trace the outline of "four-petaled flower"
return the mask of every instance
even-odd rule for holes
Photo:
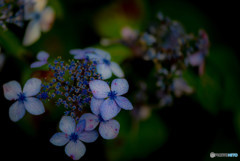
[[[38,99],[32,96],[36,96],[40,91],[41,85],[41,80],[36,78],[30,78],[26,83],[22,91],[20,84],[16,81],[11,81],[3,85],[4,95],[7,100],[15,100],[17,101],[13,104],[12,104],[9,110],[9,116],[11,120],[15,122],[21,119],[25,114],[25,109],[30,113],[34,115],[39,115],[45,112],[45,110],[42,102]]]
[[[111,57],[109,53],[100,49],[94,48],[87,48],[83,50],[79,49],[72,50],[69,52],[73,55],[75,59],[83,59],[88,58],[93,61],[96,61],[97,63],[97,70],[100,75],[101,73],[101,75],[103,79],[107,79],[111,77],[112,75],[112,73],[118,77],[124,77],[124,74],[122,70],[118,64],[112,61],[111,62]]]
[[[46,7],[47,1],[48,0],[25,0],[24,11],[24,19],[26,20],[30,20],[25,33],[23,41],[23,45],[28,46],[34,43],[40,38],[41,32],[45,32],[49,31],[55,18],[55,15],[53,9],[50,7]]]
[[[127,93],[129,88],[129,87],[128,83],[126,79],[114,79],[111,84],[111,90],[108,84],[105,81],[99,80],[90,81],[89,85],[94,97],[93,100],[96,98],[97,99],[101,99],[98,101],[102,101],[101,105],[99,110],[102,118],[105,120],[109,120],[116,116],[119,112],[120,112],[121,108],[127,110],[131,110],[134,108],[133,107],[130,101],[125,97],[121,96],[122,95]],[[106,100],[104,99],[107,98]],[[95,107],[90,107],[93,108]]]
[[[32,63],[30,67],[33,68],[41,67],[42,66],[48,63],[47,61],[49,57],[49,54],[44,51],[40,51],[37,55],[37,57],[38,61],[37,61],[33,63]]]
[[[57,146],[62,146],[66,144],[67,144],[65,147],[65,153],[74,160],[78,160],[85,154],[86,150],[86,148],[82,141],[88,143],[94,142],[98,137],[98,133],[95,130],[91,131],[85,131],[84,128],[85,130],[86,121],[84,120],[80,120],[76,126],[76,122],[75,121],[72,117],[68,116],[63,116],[61,120],[60,119],[59,127],[62,132],[59,132],[53,135],[50,140],[51,143]]]

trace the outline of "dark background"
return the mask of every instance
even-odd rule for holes
[[[183,97],[175,101],[173,107],[163,109],[158,113],[169,129],[169,134],[167,142],[159,149],[146,158],[140,160],[180,160],[178,159],[199,161],[208,160],[209,156],[210,150],[223,150],[221,151],[214,151],[219,153],[234,152],[240,153],[240,145],[233,127],[233,113],[224,111],[218,113],[218,115],[212,115],[202,108],[196,101]],[[36,135],[27,134],[21,127],[10,121],[8,114],[8,108],[12,103],[5,100],[0,91],[1,115],[1,138],[2,142],[1,147],[1,156],[3,160],[70,160],[64,153],[64,147],[55,147],[49,143],[49,139],[56,131],[56,126],[58,122],[45,119],[47,113],[41,116],[37,116],[34,120],[38,127]],[[213,44],[217,43],[226,45],[233,49],[239,59],[239,25],[237,25],[239,19],[239,15],[238,11],[239,7],[235,1],[231,0],[220,2],[210,3],[208,0],[194,1],[186,1],[193,5],[201,11],[209,20],[212,24],[212,28],[214,28],[214,32],[208,34],[215,37]],[[95,143],[87,144],[87,152],[81,160],[106,160],[104,150],[104,144],[105,140],[99,139]],[[1,89],[3,83],[20,77],[19,72],[15,65],[16,60],[11,59],[6,62],[1,75]],[[74,2],[75,10],[83,10],[87,9],[92,10],[96,9],[101,6],[108,4],[110,0],[99,1],[87,0]],[[85,32],[90,32],[93,38],[91,44],[100,39],[90,28]],[[224,160],[227,158],[215,158],[214,160]],[[151,0],[150,4],[154,6],[155,1]],[[228,160],[238,160],[233,157]],[[86,40],[86,44],[90,43]]]

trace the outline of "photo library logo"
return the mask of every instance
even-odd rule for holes
[[[217,153],[211,152],[210,155],[211,158],[220,157],[233,157],[237,158],[238,157],[238,153]]]

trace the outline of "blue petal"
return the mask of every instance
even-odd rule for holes
[[[105,120],[109,120],[116,116],[119,113],[121,109],[115,102],[115,101],[109,98],[103,102],[100,108],[100,112],[103,119]]]
[[[18,98],[18,93],[19,95],[22,91],[20,84],[16,81],[11,81],[3,85],[4,95],[7,100],[17,100]]]
[[[97,99],[93,97],[92,96],[90,107],[91,107],[91,111],[96,115],[99,115],[100,113],[100,107],[101,105],[104,101],[104,99]]]
[[[123,109],[128,110],[132,110],[133,109],[133,105],[131,103],[126,97],[118,96],[115,98],[116,103],[117,101],[118,106],[122,108]]]
[[[67,134],[60,132],[59,132],[55,134],[51,137],[50,142],[53,144],[57,146],[62,146],[66,144],[69,140],[69,138]]]
[[[66,155],[67,155],[73,159],[74,160],[78,160],[84,155],[86,151],[86,147],[85,146],[81,141],[77,140],[76,142],[71,141],[66,145],[65,150]]]
[[[42,83],[40,79],[34,78],[32,78],[28,80],[25,85],[23,89],[23,93],[28,97],[30,96],[34,96],[38,94],[40,91],[41,87],[41,83]]]
[[[76,125],[75,121],[72,117],[68,116],[63,116],[60,121],[59,126],[60,130],[65,133],[69,135],[73,133],[74,131],[75,133],[75,129]]]
[[[110,66],[109,66],[105,64],[98,64],[97,67],[97,71],[100,75],[101,73],[101,75],[103,79],[107,79],[111,77],[112,76],[112,72]]]
[[[49,59],[49,54],[48,53],[44,51],[40,51],[37,55],[37,59],[41,61],[47,61],[48,57]]]
[[[84,130],[86,126],[86,120],[82,119],[80,121],[79,119],[78,125],[77,123],[76,130],[74,130],[78,133],[81,133],[83,130],[84,132]]]
[[[92,80],[94,81],[90,81],[89,84],[89,85],[94,97],[100,99],[108,97],[108,94],[110,91],[109,85],[105,82],[101,80]]]
[[[96,54],[100,56],[104,59],[110,60],[111,58],[110,54],[107,52],[103,50],[95,48],[95,50],[94,50]]]
[[[92,130],[94,131],[86,131],[79,134],[79,140],[80,140],[87,143],[91,143],[97,140],[98,136],[98,134],[96,130]]]
[[[48,61],[39,61],[32,63],[30,66],[30,68],[37,68],[42,66],[48,63],[46,62]]]
[[[124,74],[121,68],[117,63],[113,62],[111,62],[111,66],[110,64],[111,69],[115,76],[116,74],[116,76],[121,78],[124,77]]]
[[[14,122],[18,121],[25,115],[25,111],[24,104],[18,101],[17,100],[14,104],[13,103],[9,109],[9,115],[10,119]]]
[[[74,58],[77,59],[85,59],[86,57],[86,55],[85,50],[79,49],[72,49],[74,50],[70,50],[70,54],[74,55]]]
[[[126,79],[114,79],[111,84],[111,91],[115,91],[119,97],[119,95],[127,94],[126,93],[128,92],[129,86],[129,85]]]
[[[89,113],[86,113],[82,115],[80,119],[81,120],[85,120],[86,122],[85,130],[87,131],[91,131],[91,130],[95,129],[99,122],[99,120],[97,116],[93,114]]]
[[[100,135],[105,139],[112,139],[116,138],[119,132],[120,126],[119,122],[115,120],[108,120],[110,121],[102,122],[100,123],[99,130]]]
[[[26,101],[24,101],[24,105],[26,109],[30,114],[35,115],[39,115],[44,113],[45,111],[43,103],[38,99],[33,97],[30,97],[26,98]]]

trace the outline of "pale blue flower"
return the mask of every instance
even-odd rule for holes
[[[104,99],[106,98],[107,99],[103,101],[100,107],[100,113],[103,119],[105,120],[109,120],[114,117],[120,112],[121,108],[127,110],[131,110],[134,108],[133,107],[130,101],[125,97],[121,96],[122,95],[127,93],[129,88],[129,87],[128,83],[126,79],[114,79],[111,84],[111,90],[108,84],[104,81],[100,80],[89,81],[89,85],[94,97],[98,99]]]
[[[38,61],[37,61],[33,63],[32,63],[30,67],[33,68],[35,68],[40,67],[48,63],[47,61],[49,57],[49,54],[48,53],[44,51],[40,51],[37,55],[37,57]]]
[[[101,115],[100,112],[100,108],[102,104],[104,101],[104,99],[97,99],[93,97],[92,96],[91,105],[91,109],[93,113],[86,113],[81,116],[80,120],[86,120],[86,125],[85,129],[86,131],[90,131],[96,128],[99,123],[99,132],[101,136],[105,139],[112,139],[116,138],[119,132],[120,126],[119,122],[113,119],[108,120],[104,120]]]
[[[70,51],[71,54],[75,56],[73,57],[76,59],[83,59],[88,58],[93,61],[96,61],[97,63],[97,70],[100,75],[101,73],[101,75],[103,79],[107,79],[111,77],[112,75],[112,73],[118,77],[124,77],[124,74],[122,70],[118,64],[112,61],[111,62],[111,57],[109,53],[100,49],[94,48],[87,48],[83,50],[79,49],[75,49]]]
[[[3,85],[4,95],[6,99],[12,101],[12,100],[17,101],[13,104],[12,104],[9,110],[9,116],[11,120],[15,122],[19,120],[25,115],[25,111],[27,110],[30,114],[35,115],[39,115],[45,112],[44,106],[42,102],[38,99],[32,96],[36,96],[40,91],[41,85],[41,80],[36,78],[30,78],[26,83],[22,91],[20,84],[16,81],[11,81]]]
[[[59,127],[62,132],[59,132],[53,135],[50,140],[51,143],[57,146],[62,146],[66,145],[65,148],[65,153],[74,160],[78,160],[85,154],[86,150],[86,148],[82,141],[88,143],[94,142],[98,138],[98,134],[95,130],[91,131],[85,131],[86,121],[84,120],[80,120],[76,126],[76,124],[75,120],[72,117],[68,116],[63,116],[61,120],[60,119]]]
[[[24,19],[26,20],[30,20],[30,21],[26,29],[26,31],[23,40],[23,45],[28,46],[33,44],[34,43],[40,38],[41,32],[45,32],[49,31],[52,25],[55,18],[55,14],[52,8],[50,7],[46,7],[47,1],[48,0],[25,0],[24,11]]]

